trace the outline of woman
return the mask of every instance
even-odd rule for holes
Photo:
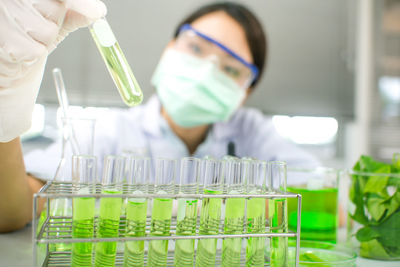
[[[100,159],[106,154],[119,154],[132,147],[145,147],[147,152],[153,159],[157,157],[179,158],[190,155],[197,157],[210,156],[220,158],[228,153],[228,147],[239,157],[253,157],[264,160],[285,160],[290,165],[314,166],[318,163],[309,155],[281,138],[274,129],[272,123],[257,110],[241,108],[248,95],[253,91],[263,72],[267,51],[266,37],[259,21],[248,9],[239,4],[225,2],[211,4],[203,7],[191,14],[178,25],[173,39],[167,46],[152,78],[157,94],[144,105],[124,111],[116,111],[99,120],[96,130],[95,153]],[[25,157],[28,172],[41,179],[48,179],[53,176],[56,166],[49,166],[42,163],[59,156],[60,144],[55,144],[45,151],[36,151]]]

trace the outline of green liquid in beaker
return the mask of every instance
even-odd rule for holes
[[[202,202],[201,214],[200,221],[200,226],[199,235],[215,235],[219,233],[222,199],[220,198],[204,198]],[[217,239],[200,239],[198,243],[196,261],[196,267],[211,266],[215,265],[216,252],[217,246]],[[205,189],[203,194],[222,194],[222,191],[216,190]]]
[[[98,226],[97,231],[97,237],[100,238],[114,237],[118,237],[119,224],[121,212],[122,202],[122,198],[113,198],[105,197],[100,200],[100,210]],[[95,266],[114,266],[115,259],[116,255],[116,242],[98,242],[96,245]],[[114,190],[103,190],[102,194],[122,194],[122,191]]]
[[[336,232],[338,223],[337,216],[337,203],[338,201],[337,196],[338,192],[337,188],[326,188],[315,190],[310,190],[306,188],[296,187],[288,187],[287,191],[300,194],[302,195],[301,226],[301,240],[314,240],[336,242]],[[289,229],[293,231],[297,230],[297,198],[288,198]]]
[[[141,237],[145,236],[145,232],[147,211],[147,200],[143,198],[132,198],[128,200],[126,208],[126,220],[127,218],[126,235],[128,237]],[[125,243],[124,262],[124,266],[144,266],[144,241],[129,241]]]
[[[173,200],[170,198],[156,198],[153,202],[152,218],[151,225],[151,235],[160,236],[170,236],[170,229],[172,213],[172,208]],[[148,266],[166,266],[168,249],[168,240],[152,240],[149,244],[148,262]]]
[[[72,238],[93,238],[94,228],[95,202],[95,198],[87,197],[80,198],[73,198],[73,205]],[[92,266],[92,247],[94,245],[90,242],[85,243],[72,243],[72,253],[71,266]]]

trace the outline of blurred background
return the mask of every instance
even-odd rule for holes
[[[300,0],[246,0],[241,2],[247,5],[263,23],[269,39],[268,66],[262,80],[245,106],[258,108],[265,114],[272,117],[279,133],[318,156],[325,166],[338,168],[351,167],[361,154],[368,154],[379,160],[390,161],[393,153],[400,150],[400,0]],[[77,113],[84,111],[99,114],[106,112],[108,107],[125,108],[87,28],[71,34],[50,56],[38,98],[31,130],[23,136],[23,148],[25,153],[33,149],[47,147],[58,135],[56,120],[58,101],[51,73],[52,68],[58,67],[62,69],[70,101]],[[120,1],[104,0],[108,8],[107,18],[143,91],[146,100],[155,92],[150,83],[151,76],[166,45],[172,37],[176,26],[188,13],[199,6],[214,1],[174,0]]]

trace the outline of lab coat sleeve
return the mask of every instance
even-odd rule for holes
[[[54,176],[61,157],[62,141],[56,141],[46,148],[44,149],[38,149],[27,153],[24,157],[26,172],[41,180],[45,181],[53,179]]]

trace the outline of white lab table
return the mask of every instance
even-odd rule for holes
[[[0,234],[0,267],[24,267],[33,266],[32,227],[28,226],[20,230],[10,233]]]
[[[32,227],[30,226],[25,227],[25,228],[15,232],[4,234],[0,234],[0,267],[24,267],[33,266],[32,243]],[[357,261],[357,267],[400,267],[400,261],[377,261],[358,258]]]

